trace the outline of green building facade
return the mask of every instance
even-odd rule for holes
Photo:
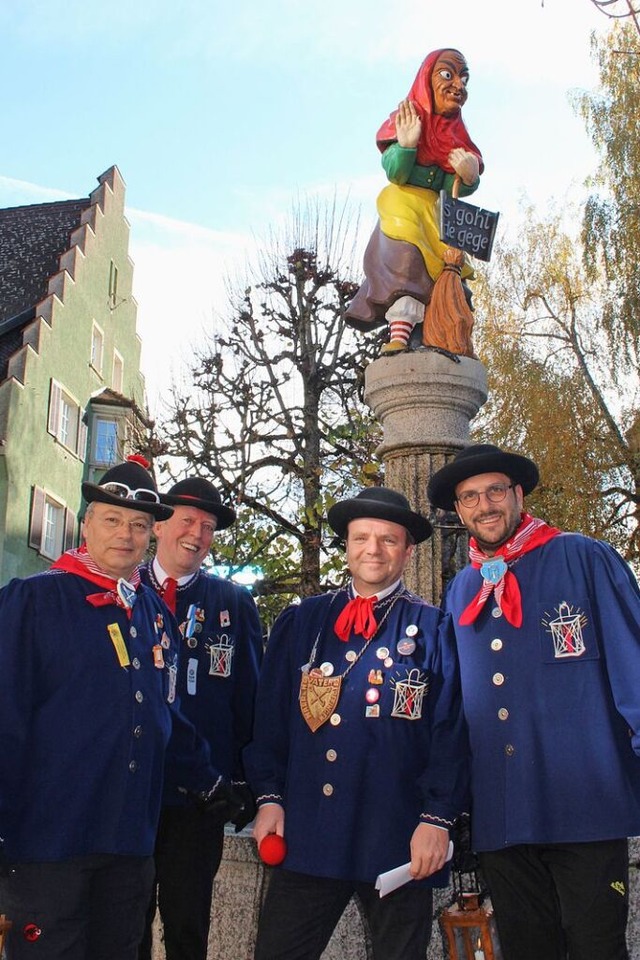
[[[80,489],[82,480],[100,477],[103,471],[143,445],[149,424],[145,412],[144,381],[140,371],[140,341],[136,331],[136,304],[132,295],[133,265],[128,255],[129,227],[124,215],[125,184],[115,165],[98,178],[99,185],[88,198],[0,210],[0,583],[46,569],[63,550],[79,543],[82,508]]]

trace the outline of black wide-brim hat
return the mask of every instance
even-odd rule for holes
[[[173,509],[161,503],[153,477],[141,464],[131,460],[108,469],[97,485],[86,481],[82,483],[82,493],[87,503],[98,502],[121,507],[152,515],[157,520],[167,520],[173,513]],[[111,492],[104,487],[109,484],[120,485],[121,489],[116,492]]]
[[[505,451],[492,444],[472,444],[459,451],[451,461],[433,475],[428,484],[427,493],[432,506],[451,511],[455,510],[455,489],[460,482],[473,476],[488,473],[502,473],[521,486],[525,495],[530,493],[536,487],[539,480],[539,471],[535,462],[524,456]]]
[[[431,537],[432,527],[426,518],[410,509],[408,500],[404,495],[392,489],[381,487],[371,487],[363,490],[355,497],[335,503],[328,511],[327,518],[332,528],[341,538],[346,539],[348,525],[351,520],[359,518],[374,518],[396,523],[408,530],[417,544]]]
[[[222,504],[220,495],[210,482],[203,478],[193,477],[178,482],[165,494],[161,494],[161,502],[174,506],[182,505],[194,507],[215,516],[217,520],[216,530],[222,530],[232,525],[236,519],[236,514],[234,510]]]

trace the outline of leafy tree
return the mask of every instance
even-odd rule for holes
[[[639,384],[637,369],[630,366],[625,352],[609,349],[606,307],[612,294],[605,276],[588,276],[583,265],[581,243],[568,235],[558,214],[536,219],[533,209],[526,212],[527,225],[516,240],[505,242],[476,287],[477,310],[484,322],[477,325],[476,347],[490,374],[490,399],[475,427],[477,435],[531,455],[541,467],[542,483],[528,501],[532,510],[561,527],[607,538],[633,561],[640,559],[640,542],[637,528],[640,482],[635,435],[629,429],[636,414]]]
[[[600,89],[574,96],[575,106],[585,121],[588,132],[600,155],[600,166],[590,181],[593,191],[585,207],[583,229],[584,255],[589,277],[596,277],[603,271],[615,294],[604,303],[603,325],[616,349],[629,348],[635,352],[640,331],[640,272],[638,268],[637,238],[640,233],[640,123],[637,100],[640,83],[640,36],[629,20],[616,22],[608,34],[600,38],[594,34],[592,38],[592,51],[599,68]]]
[[[606,37],[592,37],[592,50],[599,67],[600,89],[574,95],[574,102],[599,153],[599,167],[588,183],[592,191],[583,211],[581,237],[573,237],[558,214],[540,218],[527,211],[528,226],[521,237],[502,246],[477,295],[479,314],[487,317],[476,338],[490,373],[491,398],[476,429],[530,453],[541,465],[543,482],[530,500],[533,509],[567,529],[578,529],[609,540],[637,565],[640,561],[639,505],[640,501],[640,439],[638,353],[640,334],[640,273],[637,268],[636,239],[640,230],[640,189],[636,172],[640,167],[640,129],[636,102],[640,70],[640,38],[629,20],[615,23]],[[565,222],[580,223],[580,218],[565,211]]]
[[[380,440],[378,429],[361,398],[364,367],[378,352],[380,339],[359,337],[345,326],[344,311],[356,288],[352,270],[357,223],[349,220],[348,208],[337,211],[335,204],[330,209],[310,204],[296,211],[283,234],[271,237],[247,283],[231,285],[225,319],[197,355],[190,371],[190,389],[174,388],[169,419],[163,425],[165,449],[174,472],[194,472],[214,478],[227,501],[237,504],[239,520],[218,542],[218,557],[234,567],[259,566],[265,578],[255,585],[267,620],[295,596],[308,596],[337,581],[342,564],[335,550],[330,550],[324,523],[325,512],[334,500],[372,482],[380,482],[374,451]]]

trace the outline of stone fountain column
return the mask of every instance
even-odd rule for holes
[[[414,351],[380,358],[365,369],[365,399],[382,427],[384,434],[378,453],[385,465],[385,485],[405,494],[414,510],[427,515],[431,514],[426,492],[429,478],[469,442],[470,422],[488,398],[486,370],[480,361],[421,348]],[[432,603],[438,604],[444,583],[466,563],[466,536],[454,516],[446,515],[439,519],[433,537],[415,553],[405,575],[406,585]]]

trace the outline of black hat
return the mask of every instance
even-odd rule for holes
[[[87,503],[99,502],[122,507],[150,514],[157,520],[166,520],[172,515],[173,509],[161,503],[154,480],[143,464],[149,465],[144,458],[133,455],[128,460],[109,469],[103,476],[98,485],[86,481],[82,483],[82,493]]]
[[[459,451],[453,459],[431,477],[427,490],[428,496],[433,506],[453,512],[455,503],[455,488],[462,481],[476,475],[487,473],[502,473],[509,477],[513,482],[522,486],[524,494],[530,493],[537,485],[539,478],[538,466],[527,457],[504,451],[492,444],[472,444]]]
[[[410,510],[409,503],[404,495],[391,489],[382,487],[371,487],[363,489],[356,497],[335,503],[328,511],[327,519],[334,531],[342,538],[346,538],[348,523],[355,518],[369,518],[380,519],[399,524],[409,531],[417,544],[429,538],[432,532],[431,526],[426,518]]]
[[[223,505],[219,494],[210,482],[203,478],[197,477],[191,477],[178,482],[165,494],[160,495],[162,502],[174,506],[180,505],[191,506],[213,515],[217,518],[216,530],[222,530],[233,524],[236,518],[236,514],[234,510]]]

